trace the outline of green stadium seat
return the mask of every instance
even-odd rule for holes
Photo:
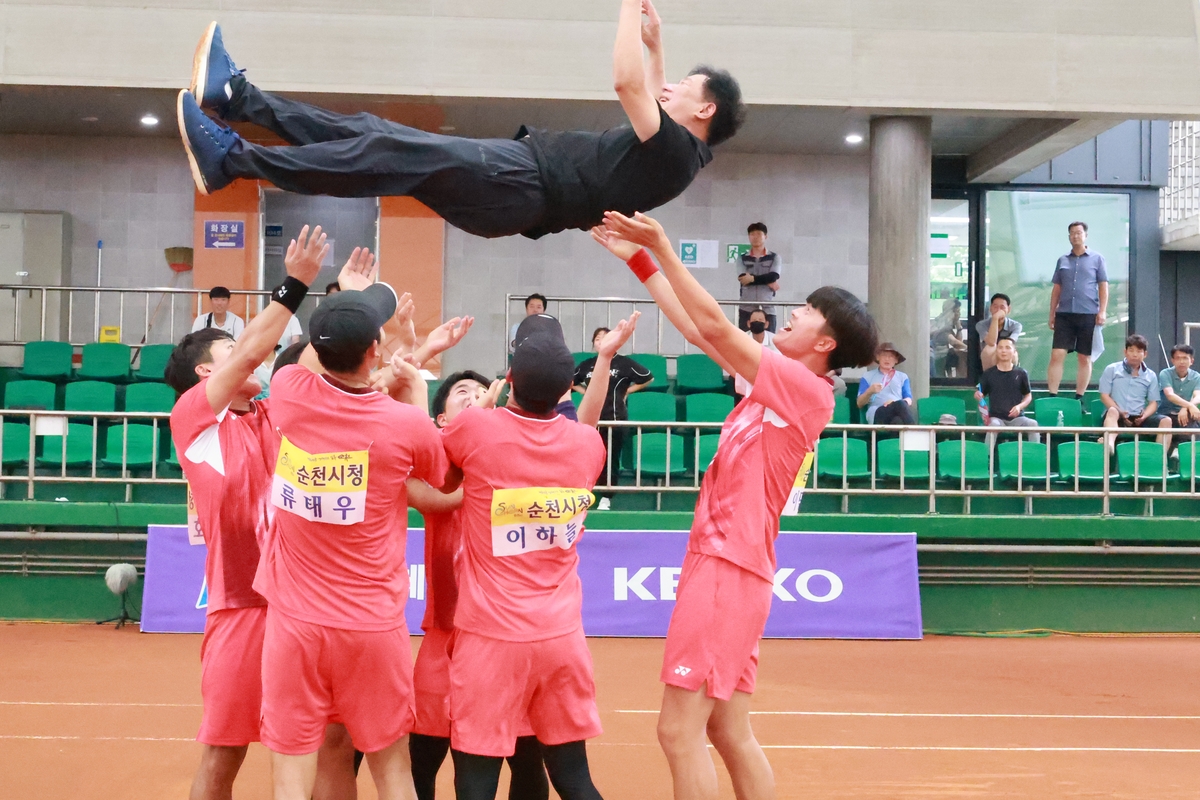
[[[1157,442],[1143,440],[1120,443],[1115,446],[1119,480],[1131,482],[1136,479],[1140,482],[1144,481],[1159,482],[1176,477],[1165,470],[1164,447]]]
[[[1099,442],[1083,441],[1078,442],[1078,454],[1075,441],[1060,443],[1057,448],[1058,460],[1058,472],[1062,479],[1074,482],[1076,475],[1076,460],[1078,456],[1078,479],[1082,482],[1102,482],[1109,465],[1105,446]]]
[[[846,396],[835,397],[835,405],[831,422],[833,424],[841,425],[850,424],[851,420],[850,407],[850,401]]]
[[[594,352],[573,352],[572,354],[576,368],[583,362],[596,355]]]
[[[686,354],[676,358],[676,393],[683,394],[706,392],[721,392],[725,387],[725,378],[719,366],[706,354]]]
[[[71,379],[73,348],[69,342],[47,341],[25,343],[24,349],[23,365],[20,371],[21,377],[28,379],[48,379],[54,381],[63,381]]]
[[[1107,410],[1102,400],[1097,399],[1092,401],[1089,407],[1091,415],[1091,424],[1095,427],[1102,427],[1105,414]]]
[[[1178,445],[1177,449],[1179,473],[1181,478],[1190,482],[1194,473],[1200,485],[1200,448],[1197,448],[1197,442],[1189,441]]]
[[[701,475],[705,474],[708,470],[716,454],[718,447],[720,438],[720,434],[701,434],[698,439],[699,461],[699,471]]]
[[[1063,417],[1063,425],[1067,427],[1079,427],[1083,425],[1083,411],[1081,403],[1071,398],[1049,397],[1043,397],[1035,400],[1033,417],[1040,427],[1054,427],[1058,425],[1058,415],[1061,411]]]
[[[953,439],[938,443],[936,452],[937,456],[937,476],[945,480],[976,482],[987,481],[991,476],[989,448],[985,442],[970,440]]]
[[[1057,478],[1057,474],[1049,470],[1049,446],[1041,443],[1015,441],[998,444],[997,451],[998,470],[1001,479],[1017,481],[1019,472],[1022,482],[1041,481]]]
[[[734,399],[730,395],[714,393],[699,393],[685,396],[685,420],[689,422],[719,422],[723,423],[734,408]]]
[[[136,381],[163,381],[165,367],[176,345],[170,344],[153,344],[141,346],[138,358],[138,368],[135,374]]]
[[[655,422],[677,422],[677,413],[676,402],[674,396],[657,393],[648,393],[642,392],[628,396],[627,403],[628,419],[632,421]]]
[[[5,466],[15,466],[24,465],[28,462],[30,451],[30,426],[23,423],[5,421],[3,425],[2,447],[3,451],[0,455],[0,461]]]
[[[668,473],[681,474],[687,471],[684,459],[684,437],[678,434],[670,434],[654,432],[647,432],[640,436],[640,452],[641,456],[640,469],[643,476],[659,477]],[[638,450],[634,450],[633,469],[638,467]],[[668,456],[668,446],[670,451]]]
[[[860,439],[835,437],[822,439],[818,442],[816,458],[818,476],[832,478],[840,480],[844,477],[848,479],[866,479],[871,477],[867,443]]]
[[[571,399],[578,410],[584,396],[582,393],[572,391],[571,395]]]
[[[131,349],[128,345],[117,343],[110,343],[97,342],[83,345],[82,364],[76,378],[88,380],[103,380],[119,382],[127,381],[130,377]]]
[[[5,385],[4,396],[4,409],[22,409],[55,410],[55,384],[47,381],[37,380],[20,380],[10,382]]]
[[[162,463],[168,466],[179,469],[180,467],[173,439],[169,439],[168,454]]]
[[[642,391],[655,391],[664,392],[669,390],[669,383],[667,373],[667,358],[661,354],[647,353],[635,353],[628,356],[634,361],[651,372],[653,379]]]
[[[929,454],[927,450],[901,450],[901,438],[880,439],[876,445],[876,468],[878,477],[899,480],[903,471],[904,481],[916,480],[927,482],[929,477]]]
[[[56,435],[43,437],[42,455],[36,459],[39,465],[57,468],[64,466],[71,467],[88,466],[92,463],[93,447],[93,425],[70,423],[67,427],[65,461],[63,455],[63,437]]]
[[[85,412],[111,412],[116,410],[116,393],[114,384],[98,381],[77,381],[66,385],[63,410]]]
[[[938,424],[940,417],[946,414],[954,415],[957,425],[965,424],[966,414],[965,401],[960,397],[930,396],[919,400],[917,404],[917,423],[923,425],[931,425]]]
[[[154,413],[170,413],[173,407],[176,399],[175,391],[165,384],[148,382],[129,385],[126,389],[124,407],[125,412]]]
[[[124,465],[130,469],[142,468],[149,469],[155,460],[155,433],[151,425],[137,424],[113,425],[107,431],[106,456],[100,461],[103,466],[120,469],[122,465],[122,456],[124,451]]]

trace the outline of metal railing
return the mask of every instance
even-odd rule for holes
[[[578,352],[592,350],[591,336],[595,328],[603,326],[609,328],[635,310],[642,311],[643,318],[624,349],[628,352],[674,355],[700,352],[678,333],[651,298],[548,296],[546,312],[557,317],[562,324],[566,341],[571,348]],[[717,300],[728,319],[735,323],[738,319],[737,308],[743,305],[764,306],[769,312],[773,307],[777,316],[777,326],[783,324],[789,311],[802,303],[775,301],[768,303],[737,300]],[[527,295],[510,293],[505,295],[504,339],[504,355],[507,360],[509,338],[513,324],[525,318],[524,303]],[[654,314],[653,320],[649,319],[651,310]]]
[[[1169,131],[1169,160],[1167,185],[1160,191],[1160,226],[1164,226],[1191,216],[1200,215],[1200,121],[1171,121]]]
[[[1191,345],[1190,338],[1192,330],[1200,330],[1200,322],[1186,322],[1183,324],[1184,334],[1184,343]]]

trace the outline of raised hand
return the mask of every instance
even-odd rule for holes
[[[622,346],[626,343],[635,330],[637,322],[641,315],[640,311],[634,311],[629,318],[619,321],[616,326],[603,337],[597,349],[598,355],[610,358],[617,353]]]
[[[394,352],[408,354],[416,350],[417,340],[414,323],[415,304],[410,292],[405,292],[398,297],[396,311],[393,318],[393,322],[388,324],[384,329],[395,336],[395,347]]]
[[[492,382],[484,395],[477,401],[475,405],[480,408],[495,408],[506,383],[505,379],[497,379]]]
[[[338,276],[339,287],[343,290],[355,290],[360,291],[365,289],[374,283],[378,272],[378,268],[374,256],[368,248],[355,247]]]
[[[641,36],[643,44],[652,50],[661,48],[661,20],[651,0],[641,0],[641,11],[645,18],[641,24]]]
[[[622,261],[627,261],[638,252],[640,246],[624,240],[611,233],[605,226],[595,226],[590,230],[590,234],[595,241],[603,246]]]
[[[457,345],[469,331],[474,322],[474,317],[466,316],[453,318],[434,329],[429,335],[421,348],[419,361],[423,363],[433,357]]]
[[[285,268],[288,276],[300,281],[308,286],[315,280],[320,270],[321,264],[328,251],[327,238],[319,226],[313,229],[309,238],[309,226],[304,225],[296,239],[291,240],[285,255]]]
[[[612,234],[623,240],[652,249],[662,246],[669,248],[669,241],[661,225],[655,220],[637,211],[632,218],[615,211],[607,211],[604,215],[605,228]]]

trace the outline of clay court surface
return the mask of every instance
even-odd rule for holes
[[[934,637],[921,642],[772,641],[764,643],[753,725],[775,769],[780,798],[1060,797],[1195,798],[1200,767],[1200,638],[1097,639],[1093,638],[989,639]],[[146,799],[185,798],[200,751],[193,738],[200,718],[198,636],[154,635],[89,626],[0,624],[0,794],[1,798]],[[669,772],[654,738],[662,640],[593,640],[599,701],[606,732],[590,745],[593,774],[605,798],[670,798]],[[234,794],[244,800],[269,797],[268,753],[253,745]],[[452,797],[450,764],[443,768],[440,796]],[[368,775],[360,775],[360,798],[376,797]],[[727,778],[722,774],[722,797],[733,797]]]

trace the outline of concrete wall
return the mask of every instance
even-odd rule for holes
[[[735,5],[721,0],[661,0],[668,65],[677,71],[702,60],[725,65],[739,76],[752,103],[891,109],[1004,109],[1050,114],[1101,114],[1127,118],[1200,116],[1200,53],[1195,0],[857,0],[759,0]],[[199,0],[43,0],[0,4],[0,84],[173,87],[185,86],[195,41],[208,21],[219,15],[234,55],[266,89],[396,95],[611,99],[611,53],[618,3],[589,0],[531,0],[514,4],[490,0],[364,0],[352,3],[252,0],[230,4]]]
[[[163,253],[164,247],[192,245],[193,182],[175,140],[158,138],[57,137],[0,135],[0,211],[66,211],[70,216],[70,257],[62,282],[78,286],[96,286],[97,240],[104,240],[103,286],[127,287],[168,285],[174,274],[168,269]],[[75,309],[75,325],[92,326],[92,307]],[[116,303],[110,311],[106,300],[103,324],[116,324]],[[183,273],[178,286],[191,286],[190,273]],[[140,339],[144,311],[139,311],[136,325]]]
[[[1166,185],[1169,165],[1169,122],[1162,120],[1129,120],[1047,162],[1012,181],[1013,183],[1062,184],[1082,186],[1099,185],[1162,187]]]
[[[718,239],[721,256],[718,268],[694,270],[697,277],[719,300],[738,297],[737,266],[723,262],[725,244],[746,242],[746,225],[760,219],[769,227],[768,247],[783,256],[779,301],[799,303],[814,289],[825,284],[843,285],[865,299],[867,282],[867,210],[869,162],[865,156],[768,156],[724,154],[717,157],[681,197],[652,213],[672,238]],[[534,241],[516,237],[489,241],[446,227],[444,315],[474,314],[478,320],[466,340],[446,356],[447,369],[501,370],[506,337],[504,326],[504,294],[542,293],[553,296],[649,298],[630,271],[582,232],[572,231]],[[609,321],[602,313],[589,313],[585,320],[578,307],[551,305],[550,311],[561,316],[570,347],[587,350],[592,329]],[[633,349],[650,349],[656,333],[654,315],[646,315],[638,329],[643,342]],[[665,321],[665,352],[683,352],[683,341]],[[613,305],[614,319],[629,313],[628,305]],[[524,315],[519,301],[512,304],[513,322]]]

